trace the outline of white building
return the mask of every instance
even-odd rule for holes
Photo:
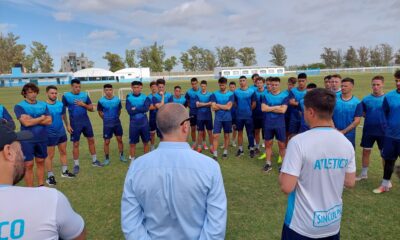
[[[111,72],[111,71],[99,68],[88,68],[76,72],[72,75],[76,78],[80,80],[84,83],[85,82],[91,82],[91,83],[95,82],[99,82],[110,81],[114,82],[116,81],[116,77],[115,73]]]
[[[150,68],[124,68],[126,69],[122,69],[115,72],[115,76],[118,77],[119,82],[130,82],[135,80],[142,81],[149,81],[150,79]]]

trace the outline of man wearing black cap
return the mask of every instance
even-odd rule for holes
[[[0,197],[2,204],[0,204],[0,239],[75,239],[80,240],[85,238],[84,222],[81,216],[74,212],[65,196],[60,192],[54,189],[44,187],[36,188],[18,187],[13,185],[17,184],[24,176],[25,172],[23,155],[19,141],[29,141],[33,136],[30,131],[26,131],[15,133],[10,127],[3,123],[0,123]]]

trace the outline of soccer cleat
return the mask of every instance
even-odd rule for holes
[[[202,152],[202,148],[200,147],[198,147],[197,150],[197,152],[201,153]]]
[[[257,158],[260,160],[266,159],[266,153],[264,153],[259,157]]]
[[[243,150],[238,149],[237,154],[236,152],[236,157],[244,155],[244,154]]]
[[[103,163],[103,166],[108,166],[110,164],[110,160],[109,159],[105,159]]]
[[[120,161],[126,163],[127,161],[125,157],[123,156],[125,155],[120,155]]]
[[[51,176],[46,179],[46,183],[50,186],[55,186],[56,185],[56,181],[54,176]]]
[[[61,177],[68,178],[72,178],[76,177],[76,175],[72,173],[71,173],[67,170],[61,174]]]
[[[225,159],[227,158],[227,154],[225,153],[223,153],[222,158]]]
[[[255,154],[255,151],[254,150],[250,150],[250,158],[254,158]]]
[[[277,162],[279,164],[283,163],[281,162],[283,161],[281,156],[279,156]]]
[[[259,148],[255,148],[255,153],[256,155],[260,154],[260,152]]]
[[[267,163],[267,164],[264,165],[263,170],[266,174],[267,173],[271,171],[272,169],[271,165]]]
[[[78,174],[80,170],[80,166],[79,165],[75,165],[73,168],[73,174],[77,175]]]
[[[360,175],[356,177],[356,181],[359,181],[364,180],[369,178],[367,177],[369,176],[365,175],[360,174]]]
[[[96,160],[95,162],[92,162],[92,166],[97,167],[103,167],[104,166],[100,161]]]
[[[382,186],[380,186],[372,191],[374,192],[372,193],[378,194],[385,193],[383,192],[387,192],[391,189],[388,187],[387,187],[380,185]]]
[[[203,148],[204,150],[208,150],[209,149],[207,145],[208,144],[203,144]]]

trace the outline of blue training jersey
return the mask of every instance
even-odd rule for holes
[[[121,124],[120,119],[119,117],[122,106],[120,99],[118,97],[114,96],[110,99],[109,99],[104,96],[98,101],[97,107],[97,111],[99,111],[103,112],[103,122],[104,126],[109,127],[113,127],[118,125]]]
[[[303,99],[307,91],[306,89],[302,90],[300,90],[296,87],[297,88],[292,88],[289,92],[289,99],[295,99],[299,104],[300,102],[300,100]],[[300,121],[301,120],[300,115],[300,108],[298,107],[291,106],[291,114],[290,118],[296,121]]]
[[[7,110],[4,106],[0,104],[0,119],[4,119],[9,122],[9,121],[13,121],[11,116]]]
[[[153,110],[149,110],[149,120],[152,121],[156,121],[156,117],[157,109]],[[149,100],[151,104],[152,106],[154,102],[153,100],[154,96],[151,92],[147,97]]]
[[[162,97],[159,93],[155,93],[157,94],[153,95],[153,99],[152,97],[153,103],[154,105],[158,103],[161,103]],[[167,92],[165,92],[164,95],[164,104],[167,104],[172,95],[171,93]]]
[[[52,118],[52,124],[48,126],[47,130],[49,138],[50,137],[61,137],[65,135],[66,135],[62,117],[66,112],[66,109],[64,105],[60,101],[56,100],[54,104],[46,103],[47,105],[48,110]]]
[[[375,136],[385,136],[386,122],[385,115],[382,106],[385,95],[377,96],[371,95],[366,96],[362,101],[363,110],[365,114],[365,118],[364,122],[363,133],[364,134]]]
[[[190,115],[194,115],[197,114],[197,110],[196,103],[195,99],[198,93],[201,91],[199,87],[197,90],[195,90],[192,88],[191,88],[186,92],[185,97],[186,99],[189,103],[189,109]]]
[[[171,103],[176,103],[181,104],[186,107],[187,107],[187,101],[185,97],[185,96],[182,95],[178,98],[177,99],[175,95],[173,95],[169,98],[168,102]]]
[[[234,99],[234,97],[232,92],[228,91],[224,93],[223,93],[220,91],[215,91],[210,97],[210,101],[213,102],[215,102],[217,104],[225,105],[229,103],[230,101],[233,105]],[[231,111],[229,110],[218,110],[216,111],[215,112],[215,120],[220,121],[232,121]]]
[[[388,93],[387,93],[384,99],[383,104],[383,108],[387,122],[386,135],[388,137],[396,139],[400,139],[400,92],[396,90],[394,90]]]
[[[285,114],[283,113],[265,112],[264,122],[264,126],[266,129],[270,129],[279,128],[285,127]],[[289,98],[289,94],[287,92],[283,91],[278,94],[274,95],[274,94],[269,92],[265,94],[263,100],[262,98],[262,103],[267,104],[265,105],[271,106],[288,105]]]
[[[355,117],[361,117],[363,114],[362,104],[358,98],[354,96],[349,100],[346,101],[342,99],[342,95],[340,95],[336,100],[336,104],[333,115],[333,121],[335,126],[338,130],[342,130],[346,128],[353,122]],[[354,143],[356,131],[356,127],[349,132],[344,135],[350,140],[350,141]]]
[[[256,106],[254,110],[253,111],[253,118],[256,119],[262,119],[264,116],[264,114],[261,109],[262,100],[267,92],[267,90],[260,91],[257,89],[255,90],[256,98]]]
[[[305,120],[304,115],[304,108],[305,110],[304,103],[304,99],[305,98],[301,99],[299,105],[301,114],[300,131],[298,132],[302,133],[310,129],[308,125]]]
[[[141,126],[148,123],[147,116],[146,114],[149,109],[151,103],[149,99],[146,95],[142,93],[138,95],[133,95],[135,94],[131,93],[127,95],[126,100],[126,109],[128,113],[130,116],[130,122],[135,124],[135,126]],[[132,108],[136,108],[133,111]]]
[[[41,101],[37,101],[33,104],[29,103],[25,100],[24,100],[15,105],[14,110],[17,119],[20,119],[21,115],[26,114],[24,115],[28,115],[33,118],[37,118],[43,115],[49,116],[50,115],[46,103]],[[46,142],[48,138],[47,127],[47,126],[39,124],[32,126],[27,127],[21,124],[21,131],[26,130],[32,132],[33,136],[34,137],[26,142]]]
[[[63,95],[62,100],[64,106],[68,108],[69,118],[71,125],[84,124],[90,121],[88,116],[87,113],[87,109],[81,106],[75,104],[75,100],[76,101],[80,100],[86,104],[90,104],[92,103],[89,97],[86,92],[81,92],[78,94],[73,94],[72,92],[68,92]]]
[[[210,120],[212,119],[211,106],[207,106],[203,107],[198,107],[197,110],[197,119],[200,120]],[[212,93],[207,91],[206,93],[199,92],[196,97],[195,100],[197,102],[203,103],[207,103],[211,102],[211,97]]]
[[[251,119],[252,117],[252,103],[256,101],[256,95],[253,89],[248,88],[245,90],[243,90],[239,88],[235,90],[234,94],[234,98],[236,105],[236,119]]]

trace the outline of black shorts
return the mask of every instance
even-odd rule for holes
[[[263,118],[253,118],[253,123],[254,129],[261,129],[263,128],[263,124],[264,122]]]
[[[191,114],[190,117],[191,117],[190,122],[190,126],[196,126],[197,124],[197,114]]]

